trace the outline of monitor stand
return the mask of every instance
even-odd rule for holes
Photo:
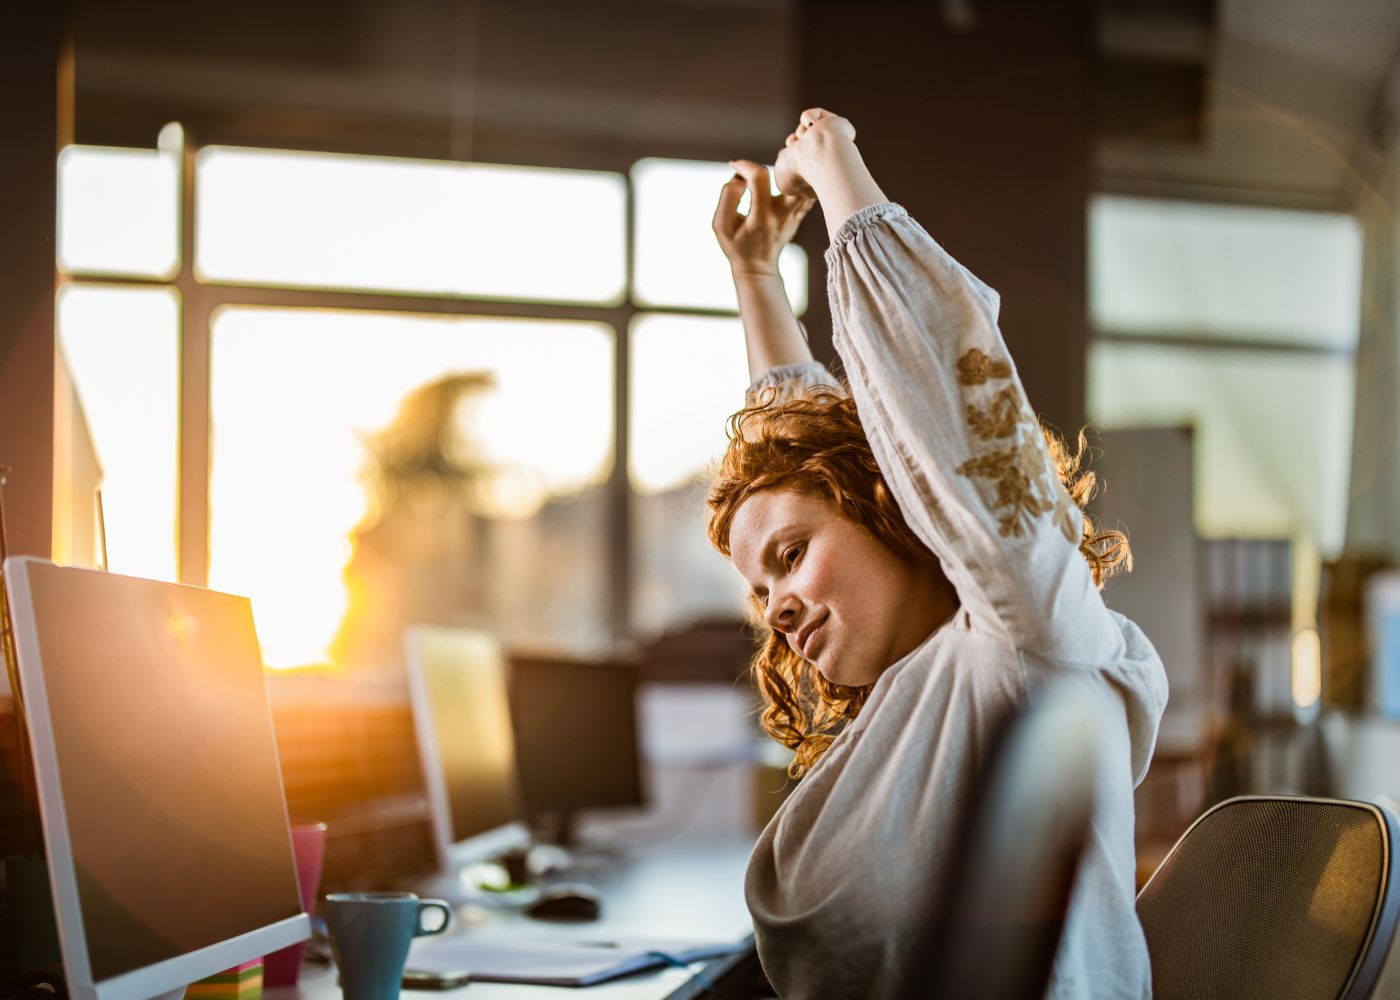
[[[511,851],[497,859],[461,865],[414,882],[412,890],[424,897],[443,899],[455,908],[472,907],[486,910],[519,908],[532,902],[538,897],[538,887],[526,864],[527,854],[523,851]]]
[[[535,844],[560,849],[572,855],[619,858],[626,853],[626,845],[614,837],[610,838],[606,833],[602,835],[581,833],[580,810],[563,810],[556,812],[544,814],[537,820],[532,820],[531,826]]]
[[[578,810],[566,809],[547,814],[537,829],[537,841],[571,851],[579,848],[578,835]]]

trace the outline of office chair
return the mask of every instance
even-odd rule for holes
[[[1400,888],[1393,851],[1399,829],[1395,815],[1381,805],[1341,800],[1278,796],[1232,798],[1208,810],[1186,831],[1139,894],[1137,907],[1150,951],[1155,999],[1365,1000],[1373,995],[1400,914]]]
[[[903,996],[913,1000],[1041,1000],[1045,994],[1077,871],[1089,834],[1094,802],[1094,780],[1098,722],[1089,703],[1069,685],[1050,685],[1005,725],[995,742],[975,804],[962,831],[947,894],[931,923],[927,961],[908,971]]]

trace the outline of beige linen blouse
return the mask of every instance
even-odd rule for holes
[[[763,967],[780,996],[794,999],[892,996],[900,970],[924,947],[919,928],[930,894],[945,883],[954,835],[999,722],[1050,678],[1071,677],[1087,691],[1103,719],[1095,817],[1048,994],[1055,998],[1148,998],[1152,992],[1148,956],[1135,909],[1134,788],[1146,772],[1167,695],[1165,673],[1155,651],[1136,625],[1106,608],[1078,549],[1079,512],[1060,485],[997,325],[999,297],[947,254],[900,206],[884,203],[865,208],[843,224],[826,255],[835,344],[877,461],[910,526],[939,558],[962,603],[956,617],[882,674],[862,711],[795,788],[759,838],[747,871],[746,890]],[[750,391],[775,386],[783,397],[835,381],[814,363],[771,370]]]

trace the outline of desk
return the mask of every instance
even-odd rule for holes
[[[753,841],[745,837],[713,841],[680,842],[637,848],[622,861],[568,872],[567,881],[586,881],[598,889],[603,901],[603,919],[585,924],[557,924],[532,920],[518,913],[471,906],[459,908],[452,934],[473,934],[486,938],[521,934],[559,936],[562,940],[607,937],[669,937],[737,942],[751,933],[751,923],[742,892],[743,873]],[[567,993],[580,1000],[657,1000],[699,995],[697,975],[706,965],[698,962],[687,969],[669,968],[580,989],[476,982],[456,991],[404,991],[405,1000],[558,1000]],[[341,1000],[334,970],[303,970],[299,987],[266,989],[266,1000]]]

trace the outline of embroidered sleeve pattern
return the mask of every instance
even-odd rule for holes
[[[834,339],[876,459],[911,528],[939,558],[975,628],[1001,633],[1043,662],[1102,664],[1121,654],[1124,638],[1106,610],[1079,547],[1083,519],[1061,484],[1044,437],[997,326],[999,296],[951,257],[898,206],[883,203],[862,210],[844,224],[826,255]]]
[[[1036,519],[1053,510],[1052,519],[1070,543],[1079,541],[1073,507],[1048,460],[1035,419],[1028,414],[1014,383],[1002,387],[984,408],[970,402],[966,405],[967,423],[975,438],[982,441],[1013,439],[1013,444],[974,455],[956,468],[957,475],[987,481],[995,488],[991,502],[1001,536],[1020,538],[1034,528]],[[957,362],[960,383],[965,389],[1011,378],[1012,370],[1008,362],[992,359],[978,348],[971,348]]]

